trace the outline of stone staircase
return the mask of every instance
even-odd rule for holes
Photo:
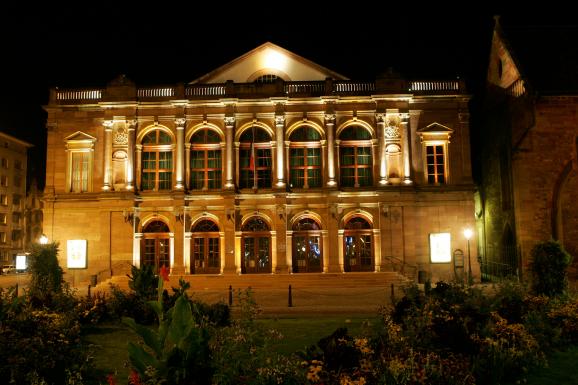
[[[189,296],[210,303],[220,302],[232,303],[234,308],[239,302],[239,294],[250,288],[254,299],[265,314],[284,315],[302,312],[314,314],[359,313],[377,314],[377,307],[392,304],[392,298],[400,298],[403,294],[402,288],[413,282],[397,272],[380,272],[378,273],[329,273],[246,275],[171,275],[169,284],[165,284],[165,288],[178,287],[180,278],[190,283]],[[109,292],[111,283],[124,291],[129,291],[129,277],[117,275],[93,287],[91,292]]]

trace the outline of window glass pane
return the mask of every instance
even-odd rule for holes
[[[202,171],[191,171],[190,174],[191,179],[190,183],[190,187],[193,189],[202,189],[204,186],[204,172]]]
[[[370,132],[365,128],[361,126],[350,126],[343,130],[339,136],[339,139],[344,140],[370,140],[371,136]]]
[[[219,169],[214,171],[208,171],[208,188],[211,189],[217,189],[221,188],[221,185],[222,173]]]
[[[170,135],[167,133],[159,130],[159,137],[158,144],[170,144],[172,141]]]
[[[308,169],[308,181],[309,187],[320,187],[321,185],[321,170],[319,169]]]
[[[171,189],[171,184],[172,172],[159,172],[159,190],[167,190]]]

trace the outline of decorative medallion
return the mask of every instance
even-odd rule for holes
[[[128,133],[125,127],[121,126],[120,126],[115,129],[113,136],[113,143],[116,145],[124,145],[128,144]]]

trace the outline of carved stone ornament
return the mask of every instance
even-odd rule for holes
[[[123,127],[121,126],[116,129],[113,135],[113,143],[116,145],[124,145],[128,144],[128,134],[127,130]]]
[[[109,129],[113,127],[114,121],[112,120],[104,120],[102,124],[103,124],[103,126]]]
[[[226,126],[233,126],[235,124],[235,120],[236,120],[234,116],[225,116],[224,118],[224,122]]]
[[[176,118],[175,121],[176,126],[179,127],[183,127],[185,125],[186,121],[186,119],[184,118]]]
[[[376,113],[375,116],[376,122],[379,123],[385,123],[385,119],[386,115],[382,113]]]
[[[278,125],[283,125],[285,121],[285,116],[283,115],[276,115],[275,118],[275,124]]]
[[[386,138],[391,139],[400,138],[400,135],[399,128],[395,126],[386,126],[384,130],[384,134]]]
[[[326,122],[326,123],[331,124],[335,123],[336,117],[336,115],[334,114],[326,114],[325,113],[324,118]]]

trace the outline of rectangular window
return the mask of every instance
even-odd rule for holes
[[[21,230],[13,230],[12,233],[12,241],[16,242],[17,241],[21,239],[21,234],[22,236]]]
[[[13,180],[15,188],[16,187],[21,187],[22,185],[22,177],[19,175],[14,175]]]
[[[7,223],[7,217],[5,213],[0,213],[0,225],[3,225]]]
[[[90,165],[89,158],[90,154],[86,152],[73,152],[72,156],[71,185],[70,192],[87,192],[89,187],[89,163]]]
[[[8,177],[6,175],[2,175],[1,177],[0,175],[0,186],[3,187],[7,187],[8,185]]]
[[[13,225],[20,225],[20,220],[21,216],[20,213],[17,212],[13,212],[12,215],[12,221]]]
[[[427,177],[428,183],[433,184],[442,184],[446,183],[445,170],[445,161],[444,146],[440,144],[441,145],[430,145],[426,146],[426,157]]]
[[[15,160],[14,163],[14,168],[18,170],[22,170],[23,169],[22,165],[22,161],[18,160]]]
[[[0,194],[0,205],[5,206],[9,205],[8,204],[7,195],[3,194]]]
[[[4,232],[0,232],[0,244],[5,244],[6,242],[6,233]]]
[[[1,161],[1,167],[5,169],[9,168],[8,167],[8,160],[6,158],[2,158]]]
[[[20,205],[21,201],[21,195],[19,194],[13,194],[13,200],[12,198],[13,205]]]

